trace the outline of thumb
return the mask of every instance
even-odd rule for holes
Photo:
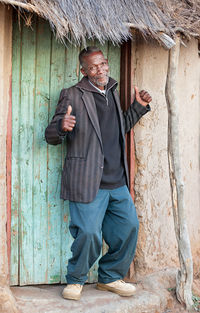
[[[134,86],[135,92],[135,97],[137,98],[139,95],[139,91],[137,86]]]
[[[67,113],[65,114],[70,115],[72,111],[72,107],[73,106],[69,105],[67,111]]]

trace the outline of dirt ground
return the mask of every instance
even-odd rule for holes
[[[180,304],[177,300],[175,295],[175,291],[174,289],[170,291],[170,292],[172,296],[172,301],[169,301],[169,303],[168,308],[162,313],[188,313],[188,312],[183,305]],[[195,307],[193,311],[194,312],[200,312],[200,275],[198,275],[194,278],[193,287],[193,295],[197,297],[195,303]],[[192,299],[195,300],[195,298]]]
[[[136,288],[136,294],[132,297],[119,297],[117,294],[96,290],[96,284],[85,284],[82,296],[79,301],[67,301],[61,296],[64,285],[47,285],[12,287],[11,289],[16,299],[19,310],[20,313],[61,313],[65,312],[76,313],[188,313],[184,306],[179,303],[176,299],[175,293],[176,275],[176,269],[167,269],[142,277],[135,282]],[[193,294],[196,295],[196,309],[192,312],[200,312],[200,277],[196,277],[194,280],[193,289]]]
[[[185,306],[181,305],[177,300],[175,296],[175,294],[173,297],[173,301],[171,301],[166,309],[163,313],[188,313],[188,312],[185,308]],[[193,312],[198,312],[194,310]]]

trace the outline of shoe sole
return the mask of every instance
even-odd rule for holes
[[[81,296],[82,295],[78,296],[69,296],[62,294],[62,295],[64,299],[73,300],[80,300]]]
[[[131,296],[135,294],[136,290],[129,292],[125,291],[127,292],[124,292],[118,289],[111,287],[100,284],[97,284],[96,288],[97,286],[97,290],[98,289],[102,291],[109,291],[117,294],[121,296],[127,297]]]

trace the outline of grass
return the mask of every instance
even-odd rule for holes
[[[193,305],[194,310],[198,312],[200,312],[200,297],[197,296],[193,294],[192,299],[194,304]]]

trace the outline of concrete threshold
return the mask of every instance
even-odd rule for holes
[[[167,269],[151,274],[142,278],[135,284],[137,289],[136,294],[131,297],[122,297],[110,292],[101,291],[96,289],[96,284],[86,284],[83,289],[82,296],[79,301],[67,300],[63,299],[61,295],[64,285],[44,285],[15,287],[11,287],[12,292],[16,298],[19,309],[21,313],[59,313],[63,312],[78,313],[157,313],[172,312],[168,309],[170,306],[170,302],[172,302],[172,296],[168,289],[175,286],[176,269]]]

